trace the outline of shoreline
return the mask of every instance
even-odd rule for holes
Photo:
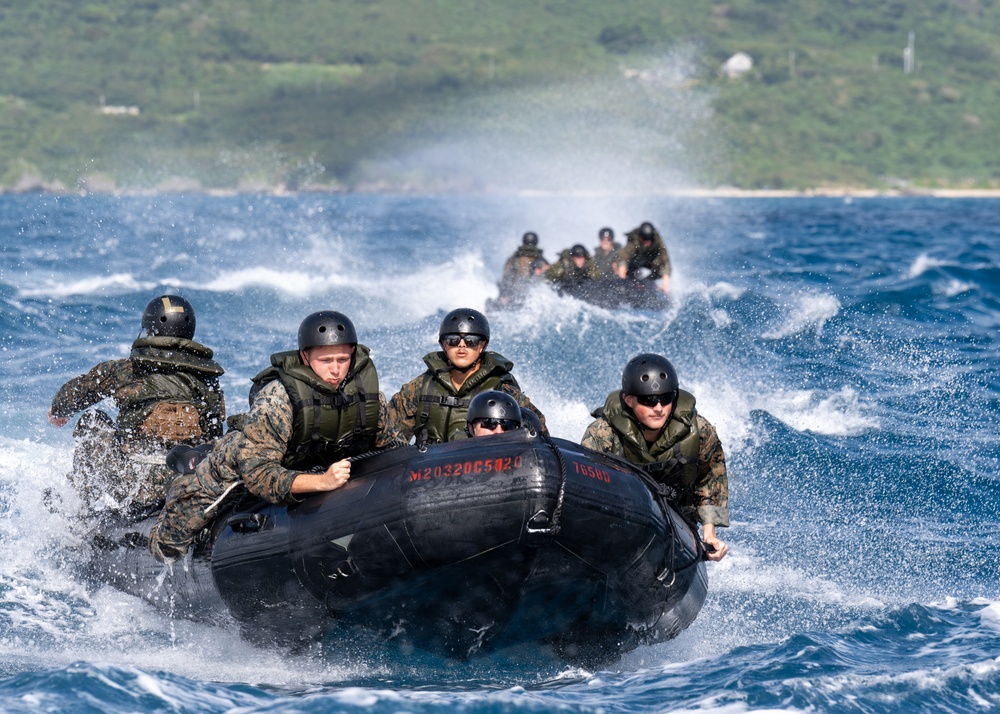
[[[682,189],[676,193],[687,197],[746,198],[806,198],[815,197],[838,198],[930,197],[939,198],[1000,198],[1000,189],[937,188],[933,189],[875,189],[844,187],[781,190],[777,189],[744,189],[721,187],[712,189]]]
[[[423,189],[411,186],[390,187],[385,185],[373,186],[341,187],[311,186],[292,191],[282,186],[223,189],[204,188],[192,185],[175,188],[169,186],[146,189],[120,189],[112,186],[88,187],[71,190],[61,186],[35,186],[28,188],[0,186],[0,196],[48,195],[85,196],[153,196],[191,194],[224,197],[255,195],[289,196],[315,194],[367,194],[429,196],[518,196],[527,198],[546,197],[606,197],[619,196],[625,198],[653,197],[710,198],[903,198],[914,197],[937,198],[1000,198],[1000,189],[936,188],[879,189],[849,186],[802,189],[744,189],[726,186],[712,188],[696,187],[681,187],[651,191],[642,193],[586,190],[458,191]]]

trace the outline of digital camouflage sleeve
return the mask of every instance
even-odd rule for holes
[[[243,438],[240,442],[237,458],[246,488],[251,493],[272,503],[282,503],[288,499],[293,481],[301,472],[284,468],[281,463],[292,435],[293,409],[288,395],[281,383],[276,381],[269,384],[256,396],[253,408],[243,428]],[[379,392],[379,414],[375,446],[379,449],[394,447],[402,444],[389,427],[387,407],[384,395]]]
[[[210,456],[200,463],[194,474],[177,476],[169,489],[166,505],[151,533],[150,551],[160,560],[170,560],[179,556],[216,514],[214,510],[206,514],[205,509],[221,497],[236,484],[258,497],[276,504],[288,500],[292,482],[302,472],[287,469],[280,464],[291,436],[293,412],[286,390],[278,381],[266,385],[255,398],[253,407],[244,424],[242,431],[230,431],[217,444]],[[380,404],[377,449],[402,445],[387,429],[387,410],[384,395],[379,393]]]
[[[714,426],[698,414],[699,446],[698,479],[694,489],[694,502],[692,506],[696,509],[700,523],[725,527],[729,525],[728,498],[728,477],[724,451]],[[620,439],[607,421],[599,417],[589,425],[580,444],[594,451],[624,456],[624,452]]]
[[[68,418],[94,405],[106,398],[113,397],[129,384],[136,381],[132,362],[127,359],[103,361],[85,374],[67,381],[57,392],[53,399],[51,410],[52,416],[60,418]]]

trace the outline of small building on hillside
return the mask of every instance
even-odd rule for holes
[[[743,52],[737,52],[723,63],[720,69],[723,74],[731,79],[737,78],[750,71],[753,67],[753,60],[749,55]]]

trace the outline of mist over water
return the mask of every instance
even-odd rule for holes
[[[525,195],[558,193],[589,195],[594,213],[580,226],[595,234],[601,224],[635,218],[615,215],[620,196],[642,197],[693,186],[723,158],[719,136],[713,131],[712,94],[694,81],[694,48],[678,50],[630,67],[624,62],[615,76],[569,79],[547,85],[499,89],[445,108],[424,126],[413,129],[390,158],[369,160],[360,168],[361,181],[478,192]]]

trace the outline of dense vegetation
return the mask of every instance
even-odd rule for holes
[[[358,185],[489,188],[504,184],[488,176],[467,177],[461,160],[443,167],[394,161],[452,144],[477,157],[475,146],[491,145],[495,156],[543,156],[547,165],[582,151],[596,173],[614,165],[669,181],[746,187],[867,186],[1000,186],[1000,71],[1000,10],[997,0],[621,0],[611,3],[598,0],[304,0],[0,0],[0,184],[148,188]],[[721,75],[720,64],[739,50],[752,56],[754,68],[736,80]],[[519,159],[524,174],[509,184],[544,189],[547,179]],[[916,41],[912,71],[904,74],[902,54],[912,30]],[[496,174],[519,173],[519,169],[501,165]]]

